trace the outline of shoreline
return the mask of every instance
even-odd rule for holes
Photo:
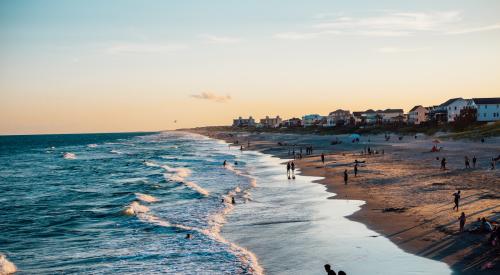
[[[451,211],[452,203],[451,195],[454,189],[462,188],[465,211],[474,211],[468,217],[468,223],[480,216],[484,216],[498,220],[500,208],[500,196],[496,196],[499,187],[491,186],[480,187],[468,186],[456,186],[454,181],[466,176],[464,172],[452,170],[441,173],[435,168],[435,164],[419,164],[417,168],[403,158],[408,157],[401,150],[381,145],[375,145],[388,153],[367,156],[359,154],[356,148],[342,148],[338,151],[318,146],[314,154],[295,161],[300,173],[306,176],[323,177],[315,182],[325,186],[327,192],[338,194],[328,199],[341,199],[362,200],[366,203],[359,210],[346,218],[362,223],[372,230],[386,237],[406,252],[447,263],[455,274],[497,274],[500,269],[498,252],[484,244],[486,236],[467,233],[457,234],[458,224],[455,220],[459,213]],[[249,134],[237,137],[226,132],[192,130],[192,132],[233,143],[237,138],[245,141],[240,144],[246,147],[249,140],[251,146],[243,150],[253,150],[269,154],[285,161],[288,156],[283,148],[277,148],[276,139],[281,139],[284,135],[274,134],[267,136]],[[408,185],[414,180],[420,180],[422,178],[428,181],[418,185],[419,192],[435,191],[445,196],[444,202],[435,201],[432,195],[421,203],[411,198],[418,193],[408,193]],[[359,177],[350,176],[349,185],[343,185],[342,172],[345,168],[351,173],[353,159],[362,159],[367,161],[367,167],[360,167]],[[484,181],[499,182],[493,179],[498,176],[497,170],[484,176],[485,170],[474,170],[475,176]],[[325,165],[322,164],[319,155],[323,151],[326,157]],[[431,177],[433,181],[450,181],[445,183],[435,182],[429,184],[427,177]],[[317,139],[326,138],[307,135],[303,138]],[[420,190],[423,188],[431,188],[435,186],[437,190]],[[492,268],[482,270],[490,262]],[[387,166],[394,170],[386,173]],[[441,190],[444,185],[450,187]]]

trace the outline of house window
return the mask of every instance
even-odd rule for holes
[[[457,110],[457,107],[455,105],[454,109]]]

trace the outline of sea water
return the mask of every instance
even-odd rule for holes
[[[283,168],[279,160],[263,154],[248,151],[242,152],[224,143],[197,135],[175,132],[156,133],[63,135],[19,136],[0,137],[0,251],[4,268],[11,268],[7,263],[16,265],[19,274],[261,274],[323,274],[322,265],[328,261],[335,267],[341,267],[349,274],[450,274],[448,267],[444,264],[405,253],[386,239],[360,224],[343,218],[360,208],[362,201],[326,200],[329,195],[320,184],[311,183],[314,178],[297,176],[296,181],[290,182],[283,175]],[[234,197],[236,204],[230,203]]]

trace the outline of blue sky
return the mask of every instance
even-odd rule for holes
[[[17,133],[152,130],[228,123],[232,117],[242,115],[262,116],[266,115],[299,116],[305,113],[325,113],[340,107],[353,111],[371,108],[410,108],[416,104],[431,105],[440,103],[450,97],[498,96],[500,85],[500,1],[268,1],[76,1],[0,1],[0,133]]]

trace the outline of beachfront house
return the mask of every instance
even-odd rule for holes
[[[255,121],[251,116],[247,119],[243,119],[241,116],[237,119],[233,119],[233,123],[232,126],[235,127],[254,127],[256,126]]]
[[[386,109],[384,110],[380,110],[376,111],[378,117],[377,117],[379,121],[380,122],[384,124],[393,123],[399,123],[404,122],[405,118],[403,109]]]
[[[326,122],[325,127],[330,127],[341,126],[349,124],[351,120],[351,115],[350,111],[346,110],[339,109],[337,110],[329,113],[329,114],[326,119]]]
[[[448,100],[439,106],[441,110],[445,110],[447,114],[447,122],[454,122],[456,118],[460,115],[461,110],[467,107],[471,107],[472,103],[473,104],[472,100],[468,100],[461,98],[454,98]]]
[[[281,126],[283,127],[290,128],[301,127],[302,125],[302,120],[298,118],[293,118],[289,119],[282,121]]]
[[[360,123],[370,125],[375,124],[379,122],[380,118],[377,113],[377,112],[371,109],[369,109],[361,114],[362,122]]]
[[[433,106],[424,107],[428,110],[428,115],[427,120],[432,122],[439,123],[443,123],[447,122],[447,110],[439,105],[435,105]]]
[[[477,121],[488,122],[496,121],[500,121],[500,98],[496,97],[498,98],[473,98],[472,100],[474,103],[477,110]]]
[[[322,124],[322,122],[324,117],[318,114],[307,114],[309,115],[304,115],[302,118],[302,123],[303,127],[317,126],[318,125]]]
[[[421,105],[417,105],[410,110],[408,114],[408,123],[417,125],[428,120],[429,110]]]
[[[263,119],[260,119],[260,124],[265,128],[276,128],[280,126],[282,122],[282,120],[279,116],[279,115],[274,118],[269,118],[271,117],[267,116]]]
[[[363,112],[357,111],[356,111],[352,113],[352,115],[354,122],[355,125],[359,125],[363,123],[363,118],[362,116]]]

